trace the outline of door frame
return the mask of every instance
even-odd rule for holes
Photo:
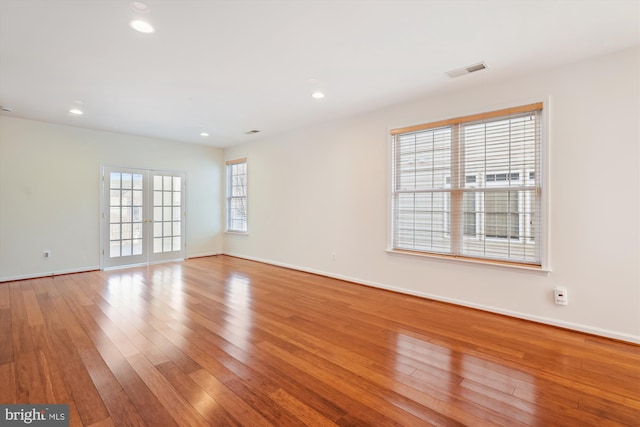
[[[135,266],[174,261],[186,260],[186,250],[187,246],[186,235],[186,211],[187,199],[186,195],[187,181],[186,172],[175,170],[162,170],[124,166],[108,164],[103,164],[100,168],[100,241],[99,253],[101,270],[124,268]],[[143,219],[142,223],[143,231],[143,254],[136,256],[127,256],[132,262],[114,265],[110,265],[107,261],[110,257],[109,250],[110,219],[109,188],[107,188],[107,176],[110,172],[133,173],[143,173]],[[154,176],[169,176],[181,178],[180,224],[181,228],[180,237],[180,251],[175,251],[154,253]]]

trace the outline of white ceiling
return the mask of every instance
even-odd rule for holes
[[[308,125],[360,113],[440,91],[487,83],[532,70],[547,68],[640,44],[640,0],[417,0],[411,1],[287,0],[278,1],[144,0],[150,11],[145,15],[135,14],[128,0],[0,0],[0,105],[14,109],[0,114],[76,126],[226,147]],[[489,69],[451,80],[445,72],[485,60]],[[150,36],[133,31],[127,22],[141,15],[155,26],[156,32]],[[72,118],[67,112],[73,105],[81,105],[85,115]],[[318,101],[310,96],[314,90],[322,90],[327,97]],[[245,135],[251,129],[261,130],[257,135]],[[198,134],[204,130],[211,135],[205,139]]]

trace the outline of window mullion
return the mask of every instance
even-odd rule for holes
[[[451,253],[458,256],[462,250],[462,213],[463,201],[462,203],[463,193],[461,190],[461,178],[463,166],[461,164],[461,137],[460,124],[455,124],[452,129],[451,152],[451,194],[450,198],[451,202],[449,215],[450,217],[451,231],[450,235],[451,243]]]

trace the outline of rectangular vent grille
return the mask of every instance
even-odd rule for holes
[[[450,71],[446,73],[449,77],[454,78],[464,75],[479,71],[488,68],[485,62],[474,64],[458,69]]]

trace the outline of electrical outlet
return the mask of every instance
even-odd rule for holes
[[[45,250],[43,253],[43,257],[46,258],[50,258],[51,256],[51,251],[49,250]]]
[[[564,287],[556,287],[554,290],[554,300],[556,304],[561,305],[568,305],[568,298],[567,289]]]

